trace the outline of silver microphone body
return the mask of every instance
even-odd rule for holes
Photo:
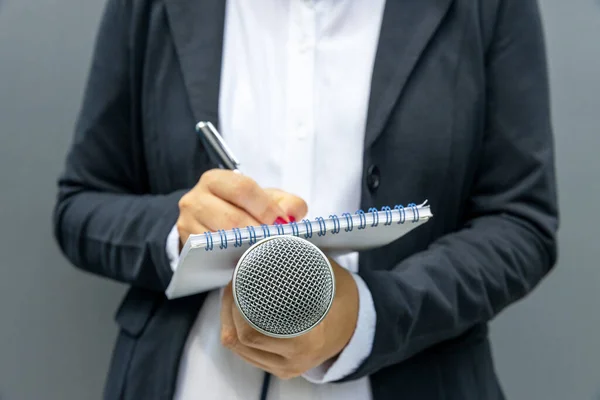
[[[266,335],[279,338],[292,338],[306,333],[314,328],[325,318],[331,307],[335,294],[335,280],[333,270],[328,259],[321,250],[307,240],[294,236],[276,236],[261,240],[253,245],[242,255],[235,268],[232,283],[232,291],[235,303],[241,314],[253,328]]]

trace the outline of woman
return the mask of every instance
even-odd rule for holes
[[[56,236],[65,254],[79,268],[126,283],[131,287],[117,314],[120,330],[105,391],[106,399],[268,398],[389,399],[503,399],[495,373],[485,325],[499,312],[531,291],[555,264],[558,219],[545,55],[538,7],[535,0],[312,1],[245,1],[109,0],[99,33],[85,98],[59,190],[55,216]],[[424,200],[429,199],[435,218],[409,235],[383,248],[332,259],[338,285],[332,310],[318,328],[296,339],[274,340],[250,330],[231,303],[231,288],[170,301],[163,294],[177,265],[178,250],[190,234]],[[215,169],[194,130],[197,121],[214,121],[243,164],[245,176]]]

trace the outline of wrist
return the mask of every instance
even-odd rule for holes
[[[355,372],[372,351],[374,339],[376,322],[376,314],[370,290],[360,276],[356,274],[351,274],[358,290],[359,303],[358,318],[355,329],[350,340],[340,352],[326,361],[303,374],[304,378],[313,383],[320,384],[337,381],[350,375]]]
[[[334,359],[341,353],[351,340],[357,326],[359,310],[359,295],[356,283],[350,272],[343,268],[333,261],[332,262],[336,284],[336,292],[331,311],[332,317],[329,322],[335,342],[333,346],[333,352],[330,358]]]

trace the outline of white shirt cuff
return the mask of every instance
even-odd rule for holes
[[[177,268],[180,256],[179,248],[180,238],[177,227],[178,226],[174,225],[167,238],[166,245],[166,252],[172,269],[174,272]]]
[[[376,313],[371,293],[369,289],[360,276],[353,274],[358,290],[359,298],[359,310],[357,323],[355,331],[350,341],[334,362],[328,361],[321,365],[306,372],[303,376],[306,380],[315,384],[321,384],[336,381],[349,375],[355,371],[368,356],[371,352],[375,335]]]

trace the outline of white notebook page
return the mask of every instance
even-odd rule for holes
[[[167,298],[176,298],[224,287],[231,279],[236,263],[242,255],[252,244],[267,237],[279,235],[295,235],[310,241],[325,252],[338,254],[347,252],[366,250],[386,245],[398,239],[429,220],[432,216],[429,206],[425,203],[418,206],[353,214],[344,214],[329,218],[319,218],[309,221],[305,220],[292,224],[262,226],[195,235],[191,235],[183,248],[177,268],[166,292]]]

